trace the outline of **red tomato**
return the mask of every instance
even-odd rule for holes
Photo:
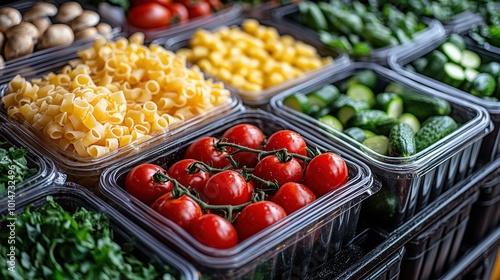
[[[184,23],[188,22],[189,18],[189,16],[188,9],[183,4],[179,3],[174,3],[168,7],[171,13],[171,23],[172,25]]]
[[[125,187],[126,191],[144,203],[149,205],[161,196],[171,191],[173,187],[173,183],[169,181],[165,182],[158,182],[154,181],[153,176],[157,171],[161,171],[165,173],[165,170],[161,167],[157,165],[151,164],[142,164],[135,167],[127,174],[125,181]]]
[[[235,222],[235,227],[239,237],[240,242],[246,239],[260,231],[286,217],[287,215],[284,209],[279,205],[273,202],[269,201],[258,201],[260,202],[253,203],[247,206],[243,209],[238,217]]]
[[[151,2],[152,3],[147,3],[136,6],[129,10],[127,18],[129,23],[137,27],[147,29],[154,28],[165,27],[169,26],[171,19],[171,14],[169,10],[165,7],[157,3]]]
[[[253,125],[249,124],[238,124],[226,130],[222,136],[222,138],[226,138],[228,142],[233,143],[250,148],[255,149],[262,149],[262,145],[265,139],[263,132],[257,127]],[[249,167],[254,167],[257,163],[257,154],[249,152],[241,152],[232,156],[238,162],[240,167],[244,166]],[[226,150],[230,153],[237,151],[239,149],[233,148],[229,148]]]
[[[218,141],[218,139],[213,137],[204,137],[199,139],[190,145],[187,150],[184,157],[201,161],[212,166],[216,168],[223,168],[231,164],[228,158],[225,158],[229,155],[227,152],[218,150],[214,147],[214,143]]]
[[[307,149],[306,151],[307,146],[305,141],[299,133],[289,130],[281,130],[272,134],[267,140],[265,149],[268,151],[278,150],[284,148],[286,148],[289,153],[295,153],[300,155],[307,156]]]
[[[206,0],[206,1],[210,6],[213,11],[219,11],[223,9],[223,5],[221,1],[219,0]]]
[[[131,3],[131,7],[134,7],[142,4],[149,3],[157,3],[163,6],[168,8],[172,3],[172,0],[132,0]]]
[[[331,152],[327,152],[314,157],[309,163],[305,172],[305,185],[311,189],[318,197],[337,189],[343,185],[348,181],[348,168],[345,161],[337,154]]]
[[[225,249],[233,247],[237,245],[238,241],[238,236],[236,231],[233,225],[228,221],[222,217],[214,214],[209,213],[202,216],[193,222],[191,226],[189,231],[192,236],[201,243],[206,246],[221,249]]]
[[[246,203],[252,199],[253,189],[253,185],[246,182],[242,175],[233,170],[227,170],[222,172],[221,172],[214,175],[208,180],[206,184],[200,191],[200,198],[204,201],[212,205],[238,205]]]
[[[199,190],[205,185],[208,180],[210,176],[210,172],[201,171],[201,170],[196,173],[191,174],[187,172],[187,168],[193,163],[198,161],[191,159],[183,159],[173,164],[170,168],[169,168],[167,172],[170,177],[176,180],[181,184],[186,187],[190,186],[190,187],[194,189]]]
[[[173,198],[171,191],[156,200],[151,206],[152,208],[163,216],[181,226],[183,229],[188,230],[192,222],[203,215],[202,210],[198,203],[186,195],[182,195],[182,196],[178,198]]]
[[[265,157],[258,163],[252,174],[264,180],[276,182],[280,186],[288,182],[301,182],[303,177],[303,169],[301,165],[297,159],[293,158],[287,162],[280,162],[279,158],[275,155],[270,155]],[[262,184],[255,180],[254,181],[255,186],[259,188],[265,188]]]
[[[288,215],[310,203],[314,201],[316,198],[315,194],[308,188],[302,184],[293,182],[290,182],[283,184],[270,200],[274,202],[283,207],[287,214]]]
[[[188,8],[189,18],[192,19],[211,14],[211,9],[210,5],[206,2],[202,1],[197,1],[199,2],[192,2],[188,5],[185,6]]]

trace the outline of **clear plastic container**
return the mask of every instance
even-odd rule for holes
[[[96,37],[85,37],[87,38],[76,39],[70,46],[61,46],[50,48],[43,50],[35,50],[32,54],[9,60],[5,62],[5,65],[2,69],[0,66],[0,85],[12,79],[16,75],[26,70],[56,59],[70,55],[78,50],[84,49],[91,46],[95,40]],[[46,1],[26,0],[22,0],[9,4],[0,6],[0,8],[7,7],[15,8],[22,13],[26,12],[31,7],[38,2],[47,2],[58,7],[63,3],[60,1],[52,0]],[[101,17],[100,22],[108,23],[112,28],[109,39],[115,38],[121,34],[122,30],[121,24],[111,19]],[[97,7],[90,5],[81,3],[84,10],[92,10],[97,12]],[[56,21],[51,18],[54,23]]]
[[[389,66],[399,74],[437,90],[465,101],[469,104],[476,104],[486,109],[489,114],[494,126],[493,131],[484,138],[480,153],[480,160],[485,161],[491,161],[500,155],[500,102],[486,100],[427,76],[422,74],[405,69],[405,66],[417,59],[424,56],[437,48],[448,39],[446,36],[444,37],[438,37],[434,38],[433,42],[424,47],[410,51],[395,54],[389,58]],[[494,61],[500,61],[500,54],[496,55],[472,45],[467,45],[467,48],[477,53],[484,58]]]
[[[194,267],[181,257],[163,245],[142,229],[107,204],[102,200],[80,186],[73,183],[67,183],[62,186],[55,185],[49,188],[38,190],[31,190],[24,196],[17,198],[15,204],[15,214],[21,214],[28,205],[34,205],[35,209],[47,203],[46,196],[52,196],[54,201],[60,205],[65,211],[72,212],[78,209],[83,208],[92,211],[105,214],[109,219],[111,228],[113,232],[113,239],[121,245],[126,243],[132,245],[134,249],[133,254],[146,263],[151,263],[156,266],[167,265],[171,268],[172,275],[177,279],[195,280],[199,278],[198,274]],[[6,216],[11,210],[7,208],[7,204],[1,204],[0,211],[2,218]]]
[[[256,125],[268,136],[281,129],[290,129],[296,131],[302,135],[309,147],[318,147],[321,151],[330,150],[337,152],[336,148],[329,145],[270,113],[260,110],[249,109],[243,112],[229,116],[222,120],[198,129],[143,156],[104,171],[98,188],[109,200],[111,204],[130,216],[164,242],[175,249],[192,262],[202,273],[207,274],[215,279],[255,279],[260,277],[267,278],[288,279],[296,277],[303,278],[307,274],[309,265],[323,263],[354,238],[362,201],[378,190],[380,186],[374,179],[368,167],[359,161],[350,159],[347,155],[341,154],[349,168],[349,180],[344,186],[319,198],[315,201],[231,248],[222,250],[215,249],[204,246],[171,221],[165,218],[148,206],[130,195],[124,189],[124,180],[128,172],[138,164],[149,163],[169,166],[183,157],[185,151],[190,144],[203,136],[220,136],[227,129],[237,124],[246,123]]]
[[[2,205],[7,204],[7,200],[13,196],[17,197],[22,196],[27,191],[31,189],[42,189],[52,184],[56,181],[60,183],[64,180],[64,176],[59,174],[53,161],[45,157],[36,150],[30,148],[28,153],[24,156],[27,160],[28,168],[35,168],[36,172],[22,182],[14,184],[8,184],[5,191],[0,191],[0,199]],[[11,147],[21,148],[25,147],[29,147],[24,141],[17,137],[15,133],[6,127],[3,116],[0,116],[0,147],[7,150]],[[15,188],[10,188],[11,186]]]
[[[485,109],[431,89],[400,76],[388,69],[375,64],[358,62],[341,71],[333,72],[325,79],[319,82],[304,84],[286,91],[274,97],[271,101],[271,108],[277,114],[296,123],[306,126],[312,131],[328,138],[330,142],[344,151],[368,164],[374,173],[382,182],[382,190],[367,202],[372,205],[373,220],[390,227],[396,226],[407,220],[446,190],[465,177],[474,169],[482,140],[490,130],[490,118]],[[437,97],[447,100],[452,108],[450,116],[462,125],[452,133],[429,147],[409,157],[390,157],[374,152],[345,134],[330,128],[312,117],[287,107],[283,103],[284,98],[297,92],[308,93],[315,91],[325,85],[343,82],[358,72],[367,69],[375,72],[378,83],[374,93],[384,89],[389,82],[398,84],[414,92]]]
[[[124,32],[128,35],[138,32],[144,33],[145,37],[145,42],[148,43],[160,38],[166,37],[167,38],[194,30],[200,28],[206,28],[206,26],[219,25],[226,21],[231,20],[239,16],[242,11],[241,5],[233,2],[232,4],[226,4],[225,8],[213,14],[197,18],[190,20],[186,23],[163,28],[145,29],[134,26],[126,21],[124,24]]]
[[[106,168],[115,165],[119,162],[123,161],[125,157],[132,157],[151,149],[158,145],[163,145],[171,137],[201,123],[207,123],[222,118],[226,115],[242,109],[242,103],[238,95],[231,91],[231,96],[226,103],[221,104],[211,109],[170,126],[168,130],[163,131],[152,134],[150,139],[142,142],[137,141],[117,149],[99,158],[83,157],[71,152],[65,151],[52,141],[46,141],[42,140],[44,136],[39,131],[35,130],[29,122],[19,118],[8,118],[4,106],[3,102],[0,101],[0,115],[5,118],[5,127],[17,135],[26,142],[29,147],[40,152],[44,156],[53,160],[58,170],[68,175],[68,180],[72,181],[96,191],[100,174]],[[51,72],[57,72],[68,63],[69,60],[77,57],[74,52],[72,55],[51,63],[46,63],[39,67],[22,73],[27,80],[45,75]],[[0,85],[0,97],[3,97],[8,84]]]
[[[329,56],[333,58],[333,62],[316,69],[307,72],[298,77],[260,91],[254,92],[242,90],[226,82],[226,87],[231,89],[239,94],[245,105],[257,107],[267,105],[272,97],[278,93],[293,86],[313,80],[339,67],[348,63],[348,58],[345,54],[337,53],[333,50],[326,48],[322,43],[311,38],[310,34],[299,32],[293,26],[277,23],[268,19],[264,19],[255,17],[262,25],[275,27],[281,35],[290,35],[297,40],[301,41],[316,48],[319,55],[324,57]],[[156,44],[162,45],[167,49],[174,51],[189,47],[189,43],[194,31],[170,38],[161,38],[152,42]],[[254,18],[241,15],[233,20],[224,22],[223,24],[204,27],[205,30],[214,31],[219,28],[227,26],[240,26],[245,19]],[[211,78],[218,80],[215,76]]]
[[[461,33],[469,29],[473,26],[480,24],[483,20],[481,16],[478,14],[470,11],[466,11],[457,15],[453,17],[448,21],[443,23],[445,29],[447,34],[456,33]]]
[[[351,58],[355,60],[360,61],[372,62],[383,65],[387,65],[387,60],[391,53],[396,52],[410,50],[426,44],[435,36],[445,36],[445,30],[440,22],[436,20],[426,20],[427,28],[415,34],[412,40],[407,43],[399,45],[380,48],[373,50],[371,55],[366,57]],[[318,42],[322,44],[318,33],[300,23],[300,18],[299,7],[296,3],[291,5],[288,5],[278,8],[274,11],[273,16],[278,22],[289,26],[301,33],[309,34],[311,36]]]

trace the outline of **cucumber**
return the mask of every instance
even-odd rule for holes
[[[376,86],[377,82],[377,77],[375,72],[371,70],[361,70],[355,74],[350,78],[347,81],[347,85],[348,87],[353,84],[361,84],[366,86],[372,89]]]
[[[500,77],[500,63],[498,62],[490,62],[486,64],[485,64],[480,67],[480,71],[483,72],[485,72],[491,74],[492,76],[496,78]]]
[[[369,138],[376,136],[377,136],[377,134],[369,130],[363,129],[364,132],[366,136],[366,139]]]
[[[409,113],[403,113],[398,119],[400,123],[405,123],[409,125],[412,129],[415,134],[418,130],[419,130],[421,125],[419,120],[413,114]]]
[[[388,156],[399,157],[406,157],[414,155],[416,152],[416,145],[414,133],[412,127],[405,123],[399,123],[401,124],[394,125],[390,131],[389,136]]]
[[[373,109],[368,109],[370,110],[365,110],[355,113],[349,121],[349,127],[358,127],[376,132],[377,126],[383,121],[384,121],[390,118],[384,111]]]
[[[433,50],[430,54],[428,58],[428,62],[426,66],[422,72],[422,74],[432,77],[439,80],[442,76],[442,73],[444,65],[448,62],[448,60],[445,54],[438,50]]]
[[[328,25],[327,21],[325,17],[319,8],[316,3],[307,1],[308,2],[301,2],[299,5],[299,9],[301,13],[301,21],[307,26],[317,31],[322,30],[328,31]]]
[[[346,129],[342,132],[344,133],[350,137],[358,142],[362,143],[367,137],[365,131],[362,129],[358,127],[351,127]]]
[[[386,112],[389,117],[397,118],[398,117],[403,113],[403,107],[404,107],[402,98],[398,95],[395,93],[382,92],[384,93],[379,93],[376,97],[376,103],[380,109],[381,109]]]
[[[389,138],[383,135],[378,135],[365,139],[362,143],[363,145],[372,150],[380,154],[384,155],[388,155]]]
[[[398,119],[397,118],[389,117],[389,118],[382,120],[381,120],[377,123],[375,128],[373,128],[373,131],[378,134],[388,136],[392,128],[396,125],[400,123]]]
[[[480,73],[480,74],[476,76],[474,80],[471,83],[470,88],[471,86],[470,91],[473,95],[480,96],[490,96],[495,92],[496,86],[496,82],[494,78],[491,74],[487,73]]]
[[[458,47],[458,49],[462,51],[465,50],[466,46],[465,42],[463,38],[463,37],[458,34],[454,33],[453,33],[448,37],[447,41],[453,44]]]
[[[401,93],[409,90],[404,86],[400,84],[393,82],[391,82],[386,86],[384,91],[386,92],[393,93]]]
[[[465,76],[466,83],[467,82],[472,82],[476,77],[479,73],[476,69],[470,68],[466,68],[464,72]]]
[[[447,62],[444,66],[444,77],[442,81],[447,84],[454,87],[458,88],[464,82],[465,78],[465,73],[462,67],[456,64],[451,62]]]
[[[327,115],[331,113],[331,111],[329,107],[328,107],[312,112],[310,112],[309,115],[316,119],[317,119],[323,116]]]
[[[422,73],[424,70],[428,63],[428,59],[425,57],[420,57],[412,62],[412,64],[414,68],[417,72]]]
[[[451,106],[449,102],[443,99],[416,93],[407,91],[408,92],[397,93],[403,100],[404,104],[405,112],[410,113],[414,115],[421,121],[425,120],[431,116],[440,115],[448,115],[451,111]]]
[[[459,64],[462,60],[463,53],[462,52],[457,46],[450,42],[445,42],[440,46],[440,50],[441,50],[443,54],[445,54],[448,59],[453,62]]]
[[[470,68],[477,69],[481,64],[481,59],[478,54],[469,50],[463,50],[462,60],[461,60],[460,64],[465,68]]]
[[[336,100],[339,97],[340,93],[337,87],[333,85],[326,85],[316,91],[313,92],[307,95],[310,104],[315,105],[317,105],[322,109],[326,107]]]
[[[355,101],[349,98],[344,105],[338,110],[336,115],[339,120],[345,125],[350,120],[352,116],[358,112],[369,109],[372,107],[369,103],[362,101]]]
[[[338,110],[347,104],[347,103],[352,102],[352,100],[344,94],[340,94],[340,96],[333,102],[331,106],[333,110]]]
[[[361,101],[369,103],[372,107],[375,102],[375,99],[373,91],[368,87],[362,84],[353,84],[348,87],[346,94],[348,97],[355,101]]]
[[[283,99],[283,104],[288,107],[296,111],[301,112],[307,114],[309,114],[311,105],[308,98],[305,94],[298,92],[291,94]]]
[[[426,148],[448,135],[458,128],[458,125],[454,119],[449,116],[434,116],[425,121],[422,125],[420,129],[415,135],[415,140],[416,144],[417,152],[421,151]]]
[[[343,130],[343,126],[341,122],[335,117],[331,115],[325,115],[319,118],[318,117],[318,121],[338,131],[342,132]]]

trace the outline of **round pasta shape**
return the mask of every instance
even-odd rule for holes
[[[107,147],[102,146],[98,145],[92,145],[87,148],[87,153],[92,157],[97,158],[109,153],[110,151],[111,150]]]
[[[63,135],[63,127],[53,121],[51,121],[45,126],[44,133],[47,135],[52,139],[60,139]]]

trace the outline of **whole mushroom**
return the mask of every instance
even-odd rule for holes
[[[100,17],[98,13],[90,10],[84,10],[82,14],[73,20],[70,25],[73,30],[75,33],[82,30],[87,28],[96,26],[99,22],[100,21]]]
[[[31,21],[30,22],[37,28],[39,33],[39,37],[41,37],[43,34],[48,28],[52,23],[50,19],[47,17],[39,17],[41,18],[36,18]]]
[[[23,14],[23,20],[26,21],[31,21],[37,18],[47,17],[51,17],[57,15],[58,11],[57,7],[52,4],[43,2],[38,2],[27,11]]]
[[[0,10],[0,32],[5,32],[11,27],[20,24],[22,20],[22,16],[20,12],[16,9],[9,7],[5,7],[1,9]]]
[[[83,13],[83,9],[81,5],[77,2],[71,1],[72,2],[67,2],[63,4],[59,7],[59,10],[55,18],[57,22],[62,23],[68,23],[70,22]]]
[[[40,49],[45,49],[54,47],[59,46],[68,45],[74,42],[74,34],[71,28],[64,24],[53,24],[48,28],[42,36],[37,46]]]
[[[5,32],[5,36],[7,40],[11,40],[12,38],[21,34],[25,34],[32,37],[32,40],[37,40],[39,37],[39,31],[36,27],[36,26],[29,22],[21,22],[20,24],[13,26],[10,28]]]
[[[104,22],[100,22],[96,27],[99,34],[103,35],[104,37],[109,38],[112,32],[112,28],[110,24]]]
[[[97,28],[95,27],[90,27],[79,31],[75,33],[75,39],[79,39],[89,37],[93,37],[99,34]]]
[[[30,35],[26,34],[20,34],[13,37],[8,40],[5,46],[4,52],[5,58],[7,61],[33,53],[34,47],[34,43],[33,39]]]

